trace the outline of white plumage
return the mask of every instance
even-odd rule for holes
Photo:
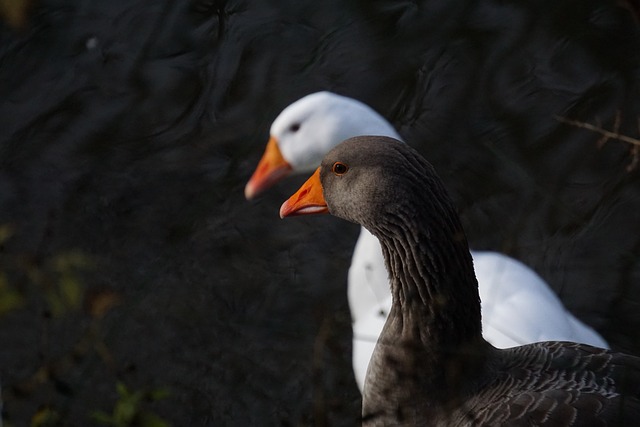
[[[606,348],[608,344],[595,331],[567,311],[557,296],[535,272],[520,262],[499,252],[472,252],[482,305],[482,317],[483,337],[496,347],[505,348],[539,341],[562,340],[584,343]],[[325,154],[345,139],[361,135],[380,135],[402,140],[389,122],[368,106],[356,100],[327,92],[319,92],[304,97],[285,108],[272,124],[270,137],[275,141],[289,172],[307,173],[317,168]],[[354,249],[348,280],[348,299],[353,321],[353,367],[357,383],[362,390],[370,358],[391,306],[391,295],[383,258],[378,240],[363,228]],[[244,191],[249,199],[266,187],[258,185],[257,170]],[[280,170],[278,177],[286,175]]]

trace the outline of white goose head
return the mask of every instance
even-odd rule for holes
[[[274,121],[270,130],[270,138],[264,154],[251,178],[245,188],[245,197],[251,199],[291,173],[307,173],[317,168],[325,155],[342,141],[351,137],[363,135],[385,136],[400,139],[393,126],[378,113],[367,105],[354,99],[324,91],[307,95],[285,108]]]

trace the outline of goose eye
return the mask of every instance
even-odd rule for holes
[[[297,132],[300,128],[300,124],[298,123],[293,123],[289,128],[290,131],[293,132]]]
[[[337,175],[342,175],[347,172],[349,168],[346,164],[339,162],[335,162],[332,168],[332,172],[333,172]]]

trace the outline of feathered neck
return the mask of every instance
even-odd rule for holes
[[[416,175],[405,181],[393,203],[389,203],[385,210],[377,212],[371,230],[380,240],[390,278],[393,306],[389,321],[399,334],[388,334],[404,340],[418,340],[426,347],[452,351],[468,343],[475,343],[481,340],[481,318],[479,292],[466,237],[452,202],[442,184],[432,171],[431,165],[418,165],[429,169],[428,178]]]

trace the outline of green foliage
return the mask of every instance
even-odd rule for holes
[[[83,254],[77,251],[70,251],[53,256],[46,264],[45,270],[53,279],[52,286],[44,286],[46,299],[54,316],[60,316],[72,311],[79,309],[82,303],[84,287],[80,272],[93,266],[93,264],[89,258]]]
[[[39,261],[34,260],[35,256],[27,254],[5,254],[0,263],[0,316],[16,309],[23,307],[26,301],[28,289],[33,289],[36,294],[44,298],[52,315],[58,317],[79,309],[82,305],[85,287],[82,278],[84,272],[94,267],[94,263],[90,257],[77,250],[71,250],[58,253]],[[12,225],[4,224],[0,226],[0,246],[5,243],[15,234]],[[19,280],[11,280],[11,278],[27,278]]]
[[[169,423],[153,413],[144,409],[144,403],[156,401],[167,398],[170,393],[165,388],[160,388],[147,391],[142,390],[134,391],[130,390],[120,381],[116,386],[118,398],[111,414],[99,411],[92,414],[92,418],[99,423],[110,426],[119,427],[170,427]]]
[[[33,417],[32,416],[30,427],[50,427],[58,426],[60,422],[60,414],[55,410],[48,407],[44,407],[39,409]]]
[[[21,308],[24,304],[24,297],[16,290],[11,287],[10,288],[6,275],[0,271],[0,316],[9,312],[15,309]]]
[[[12,226],[8,224],[3,224],[1,225],[0,226],[0,244],[4,243],[6,241],[13,235],[14,231]]]

